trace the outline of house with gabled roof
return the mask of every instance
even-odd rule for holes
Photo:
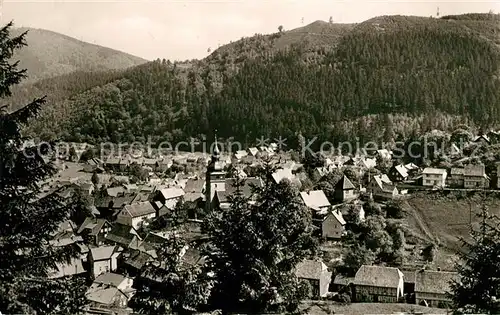
[[[322,178],[333,171],[328,168],[329,167],[322,166],[324,167],[316,167],[313,171],[313,178],[318,179],[318,180]]]
[[[326,196],[322,190],[316,190],[314,191],[300,192],[300,195],[305,205],[312,211],[316,213],[320,213],[322,212],[326,213],[331,206],[331,205]]]
[[[97,277],[87,291],[85,296],[91,306],[108,308],[115,307],[127,307],[128,302],[135,293],[135,289],[133,289],[133,279],[127,277],[116,273],[106,273]]]
[[[335,195],[335,199],[339,201],[346,201],[354,199],[357,197],[355,186],[352,183],[348,178],[348,177],[344,175],[337,183],[335,186],[335,190],[334,195]]]
[[[452,301],[448,294],[451,293],[451,285],[452,281],[456,281],[460,278],[456,272],[450,272],[423,270],[424,269],[415,271],[415,296],[416,304],[423,305],[430,307],[441,308],[448,308]]]
[[[446,183],[447,173],[446,169],[432,168],[428,167],[423,170],[422,175],[423,175],[422,180],[422,184],[423,186],[432,187],[445,187]]]
[[[483,144],[487,144],[487,145],[491,144],[489,137],[486,135],[477,135],[473,140],[474,143]]]
[[[178,187],[169,187],[171,188],[166,188],[158,190],[154,194],[151,203],[156,212],[156,216],[159,217],[175,209],[176,206],[180,199],[184,197],[185,193],[184,190]]]
[[[327,214],[319,219],[312,220],[320,227],[321,231],[321,237],[328,239],[340,239],[345,232],[345,228],[346,222],[343,217],[342,212],[337,208],[332,210],[328,210]]]
[[[256,157],[259,152],[259,149],[255,147],[249,147],[251,148],[247,148],[249,149],[247,150],[249,154],[250,155],[254,157]]]
[[[116,246],[101,246],[99,247],[90,248],[88,255],[88,260],[90,267],[90,273],[93,277],[97,277],[101,274],[117,270],[117,258],[120,254],[118,251]]]
[[[404,284],[403,273],[398,268],[390,267],[376,266],[362,265],[356,273],[353,281],[355,293],[355,300],[358,302],[393,303],[397,303],[404,294]]]
[[[203,200],[204,196],[205,182],[205,180],[201,179],[188,179],[184,188],[184,201],[187,202],[195,202],[195,203]]]
[[[315,298],[323,297],[327,295],[331,279],[332,273],[328,271],[327,266],[320,260],[304,260],[297,265],[295,273],[298,278],[302,280],[308,281],[311,285],[312,289],[312,293]]]
[[[82,258],[76,257],[78,258],[72,258],[69,263],[65,262],[56,263],[56,268],[53,272],[49,274],[49,279],[56,279],[66,277],[70,277],[78,275],[85,275],[87,271],[85,269],[82,262]]]
[[[136,240],[142,240],[137,231],[134,227],[127,225],[116,223],[114,223],[112,229],[108,233],[105,238],[106,242],[112,244],[118,245],[123,247],[128,248],[130,244]]]
[[[486,174],[485,165],[471,165],[473,164],[464,166],[464,188],[468,189],[477,188],[485,188],[489,187],[489,178]]]
[[[386,199],[390,199],[395,197],[400,193],[396,187],[392,182],[387,175],[383,174],[381,175],[374,175],[371,179],[367,186],[367,192],[371,193],[373,197],[376,197]]]
[[[140,270],[148,263],[154,261],[154,257],[151,254],[144,250],[132,250],[127,253],[127,255],[123,257],[123,266],[129,275],[135,276],[139,274]]]
[[[125,187],[121,186],[116,186],[118,187],[111,187],[106,189],[106,192],[107,196],[111,197],[115,197],[122,196],[124,195],[126,191]]]
[[[283,179],[287,179],[291,182],[294,183],[300,183],[300,182],[293,173],[291,168],[281,168],[279,169],[277,169],[272,175],[272,177],[275,182],[276,183],[280,183]]]
[[[135,229],[139,229],[139,227],[146,221],[144,220],[153,219],[156,215],[156,210],[149,201],[143,201],[127,205],[121,210],[117,217],[116,222],[122,224],[134,227]]]
[[[399,182],[407,180],[409,176],[407,168],[402,164],[398,165],[396,165],[392,167],[391,168],[388,175],[391,180],[395,182]]]
[[[113,226],[109,222],[102,218],[87,217],[77,230],[77,234],[81,235],[88,243],[98,246],[103,243],[108,232],[110,232]]]

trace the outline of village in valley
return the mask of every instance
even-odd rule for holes
[[[419,3],[384,4],[294,1],[293,5],[271,1],[210,1],[181,1],[106,1],[71,3],[1,1],[0,8],[5,25],[0,27],[0,314],[102,315],[229,314],[357,315],[366,314],[500,314],[500,17],[491,3],[447,4],[440,8]],[[325,21],[316,18],[333,14]]]
[[[254,188],[263,186],[266,179],[276,183],[287,181],[299,191],[302,203],[311,211],[315,234],[321,250],[316,259],[307,259],[296,266],[296,277],[311,283],[310,303],[329,301],[342,305],[364,302],[407,304],[402,309],[411,310],[412,305],[426,306],[445,313],[451,302],[449,295],[450,282],[457,277],[452,264],[433,259],[443,245],[412,234],[412,228],[419,227],[429,235],[428,229],[420,216],[411,212],[404,202],[416,196],[466,192],[470,193],[495,192],[499,187],[500,163],[496,169],[464,153],[473,151],[469,147],[493,147],[496,142],[493,133],[469,138],[462,149],[451,141],[444,151],[435,154],[436,158],[420,163],[406,162],[394,158],[390,149],[384,149],[347,155],[319,153],[314,158],[306,159],[293,150],[286,151],[273,144],[230,152],[220,151],[216,141],[212,153],[182,152],[154,152],[146,157],[141,151],[121,156],[109,156],[88,144],[70,144],[68,151],[47,157],[58,168],[58,174],[41,185],[45,194],[56,191],[64,198],[77,195],[84,200],[88,214],[63,223],[54,237],[54,244],[78,244],[81,255],[68,264],[59,264],[51,278],[81,277],[87,280],[89,285],[86,297],[90,303],[87,312],[93,314],[116,314],[129,310],[128,303],[135,294],[134,280],[138,277],[153,284],[162,280],[146,274],[144,266],[162,267],[156,256],[158,247],[171,235],[180,235],[190,244],[182,251],[181,264],[202,265],[206,262],[199,248],[208,240],[201,227],[207,213],[226,210],[231,207],[231,196],[239,191],[251,202]],[[383,258],[365,258],[357,246],[364,241],[375,243],[362,245],[364,251]],[[262,178],[262,168],[273,167],[270,179]],[[382,241],[383,237],[390,239],[389,244]],[[353,255],[345,250],[352,247]]]

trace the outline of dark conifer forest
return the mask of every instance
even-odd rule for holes
[[[364,140],[382,140],[387,116],[392,119],[396,138],[405,139],[434,128],[449,130],[460,124],[486,128],[495,127],[500,120],[500,17],[494,14],[469,14],[439,18],[385,16],[372,19],[356,25],[331,24],[318,21],[300,30],[245,38],[216,50],[207,59],[181,62],[158,60],[121,71],[97,73],[77,73],[41,81],[14,92],[12,104],[18,98],[26,99],[32,91],[41,90],[50,95],[41,120],[26,131],[44,139],[57,139],[95,143],[103,141],[121,142],[144,141],[149,137],[154,141],[179,141],[210,134],[216,128],[221,137],[234,139],[251,145],[259,136],[284,137],[293,143],[299,133],[309,138],[315,137],[334,142],[358,137]]]

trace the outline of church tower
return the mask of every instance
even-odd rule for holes
[[[205,187],[205,196],[206,204],[205,208],[207,214],[212,210],[212,201],[216,191],[225,191],[225,180],[224,163],[220,161],[220,153],[217,142],[217,137],[215,134],[215,146],[212,155],[211,160],[207,166]]]

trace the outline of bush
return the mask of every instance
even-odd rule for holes
[[[392,201],[391,201],[387,203],[386,210],[386,214],[388,218],[402,219],[404,216],[404,212],[402,206],[400,202]]]
[[[436,250],[437,250],[435,244],[429,244],[423,249],[422,254],[423,257],[426,261],[433,262],[434,258],[435,258]]]
[[[351,302],[351,295],[346,292],[338,295],[337,296],[338,302],[345,304],[350,304]]]
[[[367,216],[382,215],[383,213],[381,206],[373,201],[369,201],[365,206],[364,208]]]

